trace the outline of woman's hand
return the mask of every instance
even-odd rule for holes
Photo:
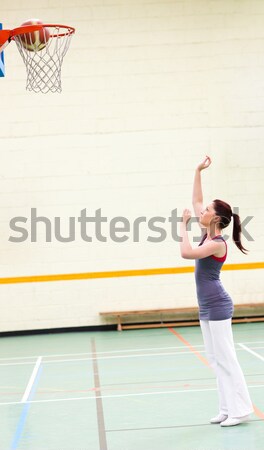
[[[183,224],[187,225],[191,218],[191,211],[188,209],[184,209],[182,219],[183,217]]]
[[[207,154],[206,157],[203,162],[198,165],[197,170],[200,171],[201,171],[209,167],[211,163],[212,162],[210,157]]]

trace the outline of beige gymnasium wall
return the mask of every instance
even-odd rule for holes
[[[172,240],[168,218],[175,207],[181,214],[183,207],[191,207],[193,170],[206,153],[210,154],[213,160],[212,168],[203,174],[205,203],[219,197],[239,208],[241,217],[254,216],[246,228],[254,240],[243,242],[250,252],[246,257],[229,241],[228,263],[263,262],[264,126],[264,2],[256,0],[184,0],[180,1],[142,0],[56,0],[28,2],[1,0],[1,18],[6,28],[12,28],[34,16],[46,22],[71,24],[77,30],[63,65],[63,92],[59,94],[36,94],[25,91],[25,69],[14,42],[5,50],[6,77],[0,80],[1,100],[0,144],[1,156],[0,185],[0,239],[1,261],[0,331],[95,325],[102,324],[99,313],[104,310],[191,306],[196,305],[193,273],[169,275],[22,283],[4,283],[8,277],[18,277],[190,266],[194,262],[180,259],[179,243]],[[222,280],[236,303],[263,302],[263,278],[261,270],[237,270],[222,272]],[[158,233],[148,229],[147,224],[141,223],[139,242],[133,242],[133,231],[117,234],[129,236],[124,243],[116,243],[110,238],[109,221],[116,216],[126,217],[132,226],[136,217],[145,216],[147,220],[159,215],[166,219],[167,238],[159,243],[147,242],[147,236],[157,237]],[[52,242],[45,242],[44,224],[38,224],[37,242],[10,242],[8,237],[21,235],[10,230],[10,220],[20,215],[28,220],[22,225],[30,232],[31,208],[36,208],[39,216],[46,216],[52,223]],[[94,242],[86,242],[81,238],[78,217],[84,207],[92,217],[99,208],[108,221],[101,226],[107,242],[96,241],[92,223],[89,230]],[[54,235],[54,216],[61,217],[63,236],[69,234],[69,217],[76,217],[76,233],[74,242],[58,242]],[[198,226],[193,225],[193,236],[199,234]]]

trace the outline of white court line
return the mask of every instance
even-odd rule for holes
[[[133,349],[119,350],[115,350],[104,352],[96,352],[97,355],[104,355],[118,353],[126,353],[144,351],[146,350],[151,351],[157,350],[180,349],[186,349],[186,345],[182,345],[177,347],[163,347],[143,348]],[[92,355],[92,352],[88,352],[84,353],[63,353],[47,355],[43,355],[42,358],[53,358],[61,356],[79,356]],[[11,361],[27,359],[35,359],[27,364],[34,364],[36,358],[38,358],[38,354],[33,356],[17,356],[10,358],[0,358],[0,361]],[[244,342],[244,344],[264,344],[264,341],[247,341],[249,342]],[[204,347],[204,344],[196,344],[195,347]],[[240,345],[239,343],[235,342],[236,345]],[[258,348],[264,348],[262,347],[255,347]],[[9,365],[8,363],[4,365]]]
[[[160,353],[142,354],[134,355],[114,356],[96,357],[80,359],[74,359],[56,360],[44,361],[44,363],[62,362],[83,361],[91,361],[95,360],[99,361],[101,360],[118,359],[139,358],[149,357],[158,356],[181,355],[186,354],[191,355],[190,351],[186,351],[182,352],[176,352]],[[205,353],[205,351],[200,351],[200,353]]]
[[[21,403],[27,403],[30,393],[36,377],[41,363],[42,357],[38,357],[34,368],[30,378],[29,382],[22,398]]]
[[[21,360],[30,359],[34,359],[34,363],[35,361],[35,359],[39,356],[24,356],[19,357],[12,357],[0,358],[0,361],[13,360]]]
[[[174,346],[170,347],[163,347],[147,348],[131,349],[119,350],[115,350],[103,352],[97,352],[97,354],[108,354],[121,353],[125,353],[143,351],[165,350],[170,349],[184,349],[187,347],[185,346]],[[78,353],[56,354],[44,355],[41,357],[45,358],[52,357],[69,356],[72,356],[77,355],[75,356],[91,355],[94,353],[92,352],[87,352],[83,353]],[[33,356],[18,357],[4,358],[0,358],[0,362],[2,360],[6,360],[35,359],[39,356],[37,355]],[[204,347],[204,345],[196,345],[196,347]]]
[[[255,356],[256,357],[264,362],[264,357],[263,357],[249,348],[245,345],[241,343],[238,343],[238,345],[248,352]]]
[[[168,391],[148,392],[128,394],[112,395],[95,396],[70,398],[53,399],[41,400],[37,400],[27,401],[24,403],[29,404],[48,403],[55,402],[78,401],[81,400],[95,400],[99,398],[103,399],[114,398],[134,397],[152,395],[164,395],[182,393],[192,393],[212,391],[217,391],[217,388],[208,388],[206,389],[200,389],[180,390]],[[21,405],[21,402],[8,402],[4,403],[0,403],[0,406],[11,405]],[[249,388],[260,388],[264,387],[264,383],[263,385],[254,385],[252,386],[248,385]]]
[[[3,366],[11,366],[26,365],[34,365],[35,362],[33,361],[31,362],[27,362],[11,363],[4,363],[2,364],[0,363],[1,368]]]
[[[176,349],[184,349],[187,347],[185,346],[174,346],[170,347],[163,347],[147,348],[131,349],[119,350],[115,350],[104,352],[97,352],[97,354],[105,354],[126,353],[142,351],[153,351],[157,350]],[[83,353],[75,353],[59,354],[55,354],[43,355],[42,358],[48,358],[64,356],[78,356],[91,355],[94,353],[90,352],[87,352]],[[34,359],[38,358],[38,354],[33,356],[27,356],[4,358],[0,358],[0,361],[10,361],[15,360]],[[253,344],[264,344],[264,341],[248,341],[244,343]],[[195,346],[196,348],[200,347],[204,348],[204,344],[196,344]],[[35,361],[30,362],[33,364],[34,362]],[[235,344],[239,344],[235,342]],[[263,347],[258,347],[261,348]]]
[[[48,364],[57,363],[68,362],[89,361],[99,360],[119,359],[138,358],[149,357],[158,356],[179,355],[186,354],[192,356],[192,353],[189,351],[185,351],[183,352],[177,352],[159,353],[143,354],[133,355],[111,356],[93,357],[83,358],[63,359],[42,361],[42,364]],[[0,368],[2,366],[9,366],[34,364],[34,362],[27,362],[23,363],[8,363],[0,364]],[[206,352],[201,350],[200,353],[204,353]]]
[[[193,356],[190,351],[183,351],[181,352],[177,352],[157,353],[153,353],[147,354],[147,353],[135,355],[108,356],[96,357],[80,358],[66,359],[48,360],[44,361],[42,358],[42,364],[62,363],[65,362],[75,362],[101,360],[119,359],[140,358],[157,356],[186,355]],[[34,361],[30,362],[8,363],[0,363],[0,367],[7,366],[31,365],[33,365]],[[200,350],[199,353],[206,353],[205,350]],[[236,351],[242,351],[242,348],[237,348]],[[256,347],[256,349],[260,349],[264,347]],[[187,348],[185,347],[178,347],[181,348]],[[237,344],[240,345],[242,344]]]
[[[64,362],[85,361],[102,360],[119,359],[140,358],[158,356],[183,355],[188,355],[193,356],[193,354],[189,351],[184,351],[180,352],[176,352],[158,353],[151,353],[149,354],[145,353],[136,355],[108,356],[96,357],[77,359],[61,359],[57,360],[43,361],[43,364],[56,363]],[[199,350],[199,353],[206,353],[206,351],[204,350]],[[238,347],[237,351],[241,350]],[[186,346],[184,347],[180,347],[182,348],[186,348]]]

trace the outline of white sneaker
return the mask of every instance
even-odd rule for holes
[[[248,414],[247,416],[245,416],[237,418],[228,418],[220,424],[220,426],[225,427],[231,426],[235,426],[240,424],[250,419]]]
[[[219,415],[211,419],[210,418],[210,423],[214,424],[218,424],[224,421],[227,421],[225,420],[229,417],[227,415],[223,414],[220,413]]]

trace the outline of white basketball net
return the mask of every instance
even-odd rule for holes
[[[61,68],[64,57],[69,47],[73,33],[71,28],[61,27],[56,25],[44,27],[49,29],[50,36],[44,48],[40,50],[27,50],[24,45],[26,35],[21,34],[14,36],[16,44],[26,66],[27,72],[27,78],[26,89],[30,91],[46,93],[51,92],[61,92]],[[33,41],[31,42],[33,49],[34,47]],[[29,34],[27,36],[28,39]]]

